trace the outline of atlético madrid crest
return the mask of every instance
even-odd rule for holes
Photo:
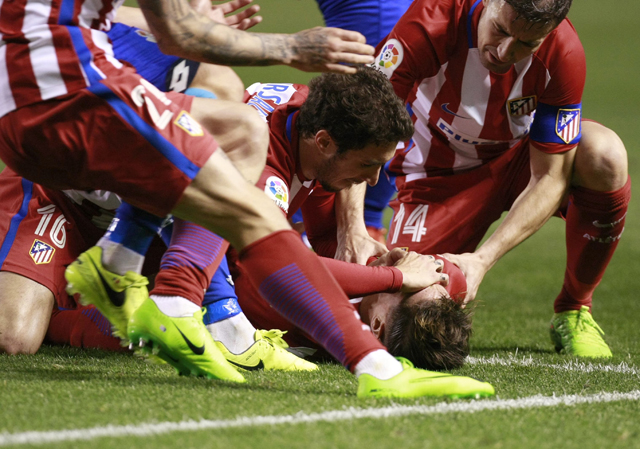
[[[571,143],[580,133],[581,119],[581,109],[559,109],[556,124],[556,134],[567,144]]]
[[[36,264],[44,264],[49,263],[52,259],[55,252],[54,248],[46,243],[36,239],[33,244],[30,250],[29,254]]]

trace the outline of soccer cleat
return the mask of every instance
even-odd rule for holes
[[[282,338],[283,331],[275,330],[256,330],[254,337],[255,343],[242,353],[238,354],[234,354],[227,349],[222,342],[216,340],[216,344],[228,361],[239,368],[252,371],[261,369],[268,370],[299,371],[310,371],[318,369],[317,365],[307,361],[287,351],[288,345]]]
[[[587,306],[582,306],[580,310],[573,310],[554,314],[550,326],[550,335],[557,351],[563,353],[580,357],[597,358],[608,358],[612,357],[611,350],[603,339],[604,333],[592,316]]]
[[[102,264],[102,248],[95,246],[80,255],[65,271],[65,276],[67,283],[66,292],[71,295],[80,294],[80,302],[84,305],[92,304],[109,320],[113,328],[113,334],[126,341],[127,336],[127,325],[130,317],[140,304],[148,297],[147,278],[131,271],[122,276],[106,270]]]
[[[409,360],[401,357],[396,357],[403,364],[403,371],[397,375],[387,380],[381,380],[369,374],[359,375],[357,396],[362,398],[369,397],[385,397],[408,398],[428,396],[433,397],[466,398],[478,398],[494,396],[495,390],[491,384],[468,377],[456,376],[447,373],[435,372],[415,368]]]
[[[203,312],[199,311],[188,317],[170,317],[162,313],[152,299],[148,298],[143,303],[132,315],[128,324],[128,336],[134,349],[138,346],[138,350],[153,360],[158,358],[173,366],[182,375],[191,375],[236,382],[245,382],[244,378],[225,358],[217,347],[213,339],[203,323],[202,318]]]

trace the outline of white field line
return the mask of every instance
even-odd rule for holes
[[[236,428],[245,427],[306,424],[320,422],[341,422],[365,418],[378,419],[411,415],[432,415],[452,413],[474,413],[489,410],[511,410],[599,403],[623,401],[640,401],[640,389],[625,393],[602,393],[584,396],[579,395],[547,396],[538,395],[519,399],[476,400],[451,402],[442,402],[432,406],[403,406],[397,405],[381,408],[373,408],[365,409],[353,408],[315,413],[298,413],[293,415],[241,417],[228,420],[208,420],[153,423],[143,423],[135,425],[117,426],[113,425],[81,429],[25,432],[11,434],[7,433],[0,434],[0,446],[31,444],[48,444],[68,441],[89,440],[106,437],[145,436],[153,436],[177,432]]]
[[[637,367],[627,365],[624,361],[618,365],[611,365],[599,363],[592,363],[573,361],[569,361],[559,364],[549,364],[543,363],[531,357],[518,357],[514,355],[510,355],[507,357],[500,357],[496,355],[489,357],[467,357],[466,362],[472,365],[526,366],[548,368],[567,371],[572,371],[584,373],[603,372],[610,373],[638,375],[639,371]]]

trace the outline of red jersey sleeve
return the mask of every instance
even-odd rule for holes
[[[398,22],[386,39],[379,44],[376,50],[377,57],[373,64],[374,68],[382,72],[390,79],[398,96],[406,101],[416,84],[428,77],[434,76],[439,70],[441,66],[447,62],[449,50],[454,46],[463,9],[463,0],[416,0]]]

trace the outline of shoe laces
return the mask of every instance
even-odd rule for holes
[[[602,336],[604,336],[604,331],[600,327],[595,321],[590,313],[589,314],[588,308],[583,306],[578,314],[576,325],[576,329],[586,332],[591,332],[594,328]]]
[[[282,339],[283,335],[287,333],[287,331],[282,331],[278,329],[273,329],[269,330],[257,330],[256,333],[257,333],[256,340],[263,339],[275,346],[286,350],[289,346],[283,338]]]
[[[402,365],[403,366],[403,370],[408,369],[414,368],[414,365],[410,360],[403,357],[398,357],[400,356],[396,357],[395,357]]]
[[[144,276],[131,271],[128,271],[123,277],[127,284],[126,288],[137,287],[146,287],[149,283],[148,279]]]

